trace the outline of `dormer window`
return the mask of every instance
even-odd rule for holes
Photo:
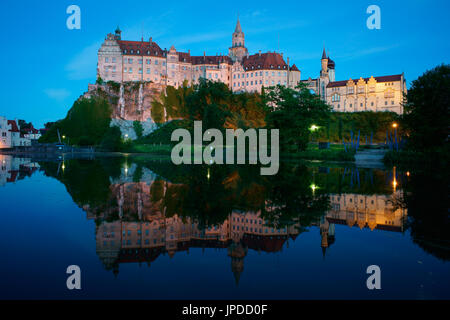
[[[150,51],[147,51],[147,54],[150,55]]]
[[[128,53],[127,52],[127,50],[124,50],[124,54]]]
[[[129,52],[132,54],[135,52],[132,50]]]
[[[137,50],[137,54],[140,54],[140,50]]]

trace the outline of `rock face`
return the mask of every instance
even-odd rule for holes
[[[133,140],[137,139],[137,136],[134,129],[134,121],[132,120],[126,120],[114,118],[111,121],[110,125],[111,127],[115,126],[119,127],[122,133],[122,137]],[[157,126],[155,122],[150,118],[149,118],[145,121],[141,122],[143,129],[143,136],[145,136],[149,134],[157,129]]]
[[[84,97],[89,98],[95,96],[101,96],[107,99],[113,107],[113,111],[112,118],[115,119],[145,121],[151,117],[151,109],[154,101],[160,101],[161,93],[165,91],[165,86],[150,82],[145,82],[141,83],[136,82],[132,83],[121,83],[91,84],[89,85],[88,90],[84,95]]]
[[[137,138],[133,125],[133,121],[141,121],[144,130],[143,135],[147,135],[156,129],[157,127],[151,116],[151,112],[152,106],[155,101],[160,101],[161,94],[166,91],[164,85],[148,82],[135,82],[117,83],[110,82],[103,84],[89,84],[88,91],[84,95],[85,99],[98,96],[107,99],[110,104],[113,108],[111,126],[118,126],[121,130],[122,136],[133,140]]]

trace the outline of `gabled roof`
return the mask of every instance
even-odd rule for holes
[[[293,71],[300,71],[295,64],[293,64],[290,70]]]
[[[374,77],[374,79],[378,82],[388,82],[401,81],[402,75],[403,74],[399,74],[397,75],[391,75]],[[344,80],[340,81],[330,82],[327,86],[327,88],[338,87],[342,87],[347,85],[348,80]],[[363,79],[366,83],[370,78],[363,78]],[[360,79],[353,79],[353,80],[356,84],[359,80]]]
[[[132,55],[141,56],[143,55],[164,57],[164,52],[159,46],[156,42],[151,41],[147,42],[143,41],[135,41],[117,40],[118,43],[121,49],[123,54],[128,55]]]
[[[13,132],[19,132],[19,129],[15,120],[9,120],[7,121],[8,125],[11,125],[11,129],[8,131]]]
[[[245,70],[260,69],[268,69],[287,70],[287,66],[288,67],[281,54],[274,52],[270,52],[266,53],[258,54],[251,55],[247,57],[244,57],[243,61],[243,65]]]

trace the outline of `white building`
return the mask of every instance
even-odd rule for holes
[[[245,37],[238,19],[232,38],[232,45],[229,49],[228,55],[207,56],[205,52],[200,56],[194,56],[187,52],[178,52],[173,45],[169,50],[160,48],[158,44],[151,38],[147,41],[132,41],[122,40],[120,28],[116,30],[114,34],[108,34],[98,53],[97,76],[106,81],[124,82],[131,81],[149,81],[165,85],[177,87],[187,81],[188,85],[197,84],[201,78],[223,82],[233,91],[261,92],[263,86],[267,87],[278,85],[294,87],[300,82],[300,70],[294,65],[289,65],[289,58],[285,61],[282,53],[273,52],[261,53],[250,55],[245,45]]]

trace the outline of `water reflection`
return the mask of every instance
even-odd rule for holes
[[[321,236],[316,249],[321,250],[325,259],[329,247],[337,241],[336,225],[346,225],[350,228],[403,232],[409,227],[414,240],[425,250],[444,260],[448,260],[448,237],[446,233],[445,206],[433,204],[436,210],[434,221],[415,208],[424,208],[416,196],[418,191],[426,194],[424,176],[417,173],[395,169],[389,170],[365,169],[353,167],[338,167],[298,163],[283,163],[277,176],[260,176],[258,168],[243,166],[174,166],[166,160],[154,160],[141,157],[101,158],[90,160],[38,161],[1,156],[0,186],[30,176],[37,170],[43,171],[47,176],[55,178],[65,185],[74,202],[86,212],[87,218],[96,222],[96,252],[104,267],[117,275],[121,264],[132,263],[145,263],[149,266],[162,255],[174,256],[179,251],[189,252],[190,248],[222,248],[227,250],[231,269],[238,284],[245,267],[245,259],[250,250],[261,252],[278,252],[289,249],[289,244],[297,240],[300,234],[316,226]]]

